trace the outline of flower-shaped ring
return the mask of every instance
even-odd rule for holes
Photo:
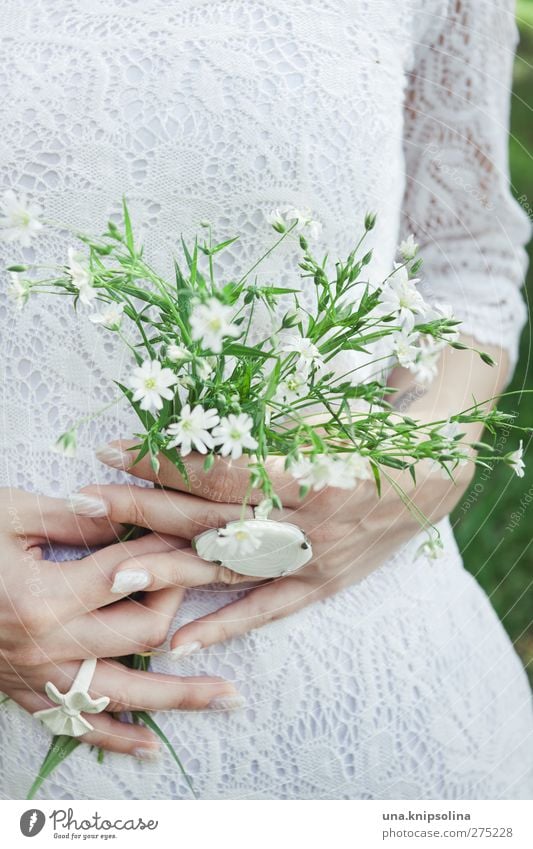
[[[100,713],[109,705],[110,700],[107,696],[94,699],[89,696],[88,690],[92,680],[96,666],[96,658],[90,658],[82,662],[68,693],[62,694],[52,682],[48,681],[45,686],[46,695],[58,706],[37,711],[33,715],[41,720],[54,734],[78,737],[94,729],[90,722],[80,713]]]

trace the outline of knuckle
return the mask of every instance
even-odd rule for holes
[[[206,506],[203,510],[201,518],[201,526],[206,529],[222,527],[226,522],[219,510],[215,507]]]
[[[119,689],[114,691],[106,710],[112,713],[126,709],[131,706],[131,700],[126,691],[122,689]]]
[[[311,542],[319,544],[329,544],[338,541],[340,534],[340,530],[336,522],[325,521],[319,524],[313,531]]]
[[[32,642],[24,645],[19,646],[12,650],[6,653],[6,658],[15,668],[30,668],[40,666],[50,662],[50,659],[42,648]]]
[[[186,577],[185,573],[186,571],[183,563],[178,553],[178,556],[172,558],[172,563],[169,572],[169,583],[177,587],[186,587]]]
[[[234,636],[232,629],[229,623],[223,622],[216,623],[217,637],[217,641],[218,639],[222,642],[229,640]]]
[[[144,516],[141,507],[137,502],[135,496],[129,495],[126,499],[121,512],[123,515],[121,521],[127,524],[144,526],[145,522]]]
[[[155,647],[161,646],[167,638],[169,625],[168,621],[161,615],[151,615],[145,624],[142,635],[141,644],[142,651],[148,651]]]
[[[210,490],[210,496],[214,502],[236,503],[241,500],[237,489],[235,477],[232,471],[225,466],[218,469],[211,482],[212,486]]]
[[[242,576],[228,568],[222,565],[217,565],[215,577],[215,582],[231,586],[240,582],[243,580]]]
[[[53,622],[53,618],[46,605],[41,603],[37,604],[35,599],[24,599],[17,602],[15,609],[15,629],[20,634],[25,634],[29,636],[41,636],[49,631]]]

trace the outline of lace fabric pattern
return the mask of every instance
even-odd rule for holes
[[[206,217],[221,238],[241,234],[220,269],[229,278],[245,270],[272,241],[264,213],[284,203],[307,209],[325,226],[315,251],[343,257],[353,246],[366,210],[379,213],[371,243],[378,249],[370,272],[376,281],[389,272],[399,235],[412,230],[422,245],[426,298],[448,303],[480,342],[504,345],[513,361],[525,311],[519,290],[523,277],[527,219],[510,197],[505,149],[511,62],[516,38],[511,3],[467,0],[312,0],[169,0],[88,0],[82,6],[58,0],[3,1],[0,84],[9,95],[1,107],[0,186],[30,193],[52,219],[86,231],[99,231],[126,194],[149,260],[169,274],[180,234],[190,239]],[[442,523],[446,554],[436,565],[415,558],[416,540],[358,585],[272,625],[174,664],[158,657],[153,668],[182,674],[211,673],[231,678],[249,698],[249,707],[235,715],[170,713],[158,716],[204,798],[513,798],[531,794],[530,743],[533,734],[529,690],[519,662],[484,594],[464,569],[447,522]],[[136,430],[132,412],[117,404],[83,430],[78,458],[64,461],[49,448],[69,423],[113,401],[113,384],[131,367],[127,353],[61,298],[33,300],[17,315],[0,290],[2,417],[1,484],[64,497],[88,482],[126,479],[94,462],[94,447]],[[40,796],[52,798],[188,798],[188,792],[169,758],[154,766],[107,754],[101,767],[87,747],[80,747],[46,783]],[[47,732],[13,703],[0,711],[0,794],[12,799],[24,797],[50,741]],[[229,602],[235,594],[213,590],[190,592],[176,619],[175,627]],[[299,285],[295,248],[289,244],[258,273],[259,279]],[[65,232],[46,229],[35,246],[40,256],[63,262],[72,238]],[[0,244],[1,266],[13,261],[12,248]],[[312,308],[313,290],[303,289],[302,298]],[[345,367],[358,361],[347,353]]]

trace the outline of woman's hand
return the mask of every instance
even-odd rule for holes
[[[0,690],[31,713],[53,705],[44,694],[44,684],[50,679],[63,693],[68,689],[83,659],[89,657],[109,658],[153,649],[165,641],[172,618],[182,599],[184,589],[177,586],[147,595],[140,602],[126,597],[134,588],[113,587],[113,575],[122,562],[135,563],[137,557],[158,556],[175,551],[185,543],[177,538],[148,535],[135,541],[112,544],[81,560],[57,563],[42,559],[40,546],[47,543],[94,546],[114,542],[121,527],[106,520],[75,516],[61,500],[36,496],[22,491],[3,489],[0,495]],[[230,706],[237,695],[232,684],[212,678],[183,679],[129,669],[117,662],[100,660],[98,664],[90,691],[92,697],[107,696],[111,699],[107,712],[89,717],[95,730],[81,737],[84,741],[114,751],[136,754],[140,757],[154,755],[159,747],[158,739],[145,727],[118,722],[111,716],[112,712],[133,710],[202,709],[211,706]]]
[[[456,468],[453,482],[429,462],[418,463],[416,488],[408,472],[391,471],[383,477],[381,498],[377,494],[374,481],[361,482],[353,492],[328,487],[299,500],[297,485],[283,469],[283,458],[270,460],[269,469],[274,486],[284,505],[284,511],[272,513],[272,518],[297,524],[312,540],[314,559],[297,573],[256,586],[239,600],[181,628],[171,639],[175,652],[186,653],[244,633],[330,595],[366,577],[420,530],[420,523],[398,494],[400,489],[424,518],[434,523],[448,514],[460,498],[474,473],[472,464]],[[174,533],[189,539],[207,528],[220,526],[242,516],[241,506],[248,486],[247,458],[232,464],[219,458],[209,473],[203,471],[203,457],[191,455],[187,458],[190,492],[176,468],[163,457],[157,478],[146,457],[134,466],[133,442],[116,442],[98,454],[104,463],[181,492],[155,491],[127,486],[92,488],[86,492],[112,520],[135,523],[165,533]],[[447,350],[441,358],[439,375],[427,393],[415,392],[408,413],[423,421],[441,421],[469,406],[473,395],[480,399],[490,398],[500,390],[506,374],[505,361],[494,371],[483,364],[475,352]],[[215,565],[204,564],[189,550],[171,554],[165,553],[136,561],[145,571],[145,584],[153,590],[172,583],[186,586],[218,580],[230,584],[248,580]],[[402,372],[392,377],[399,389],[408,389],[413,378]],[[464,426],[468,441],[479,438],[478,424]],[[498,361],[502,352],[488,347],[488,352]],[[257,503],[261,495],[253,493],[250,503]],[[253,512],[247,507],[243,518],[250,518]],[[463,338],[464,344],[473,344],[473,339]]]
[[[183,654],[242,634],[334,593],[366,576],[420,530],[420,525],[399,497],[394,485],[401,486],[412,496],[414,484],[407,473],[395,473],[394,484],[385,481],[380,499],[373,481],[361,482],[354,492],[329,487],[300,501],[296,482],[283,470],[282,458],[269,461],[269,471],[285,508],[272,514],[272,519],[293,522],[306,533],[312,544],[314,556],[312,562],[293,575],[267,582],[249,590],[244,597],[203,618],[182,627],[172,638],[172,647]],[[203,457],[191,454],[187,459],[193,494],[186,492],[186,485],[174,465],[162,458],[157,482],[176,491],[130,486],[89,487],[82,494],[93,500],[86,503],[102,508],[113,521],[134,523],[165,533],[175,533],[190,539],[207,528],[220,526],[243,515],[242,504],[248,483],[247,459],[231,464],[220,458],[208,473],[202,471]],[[132,578],[144,571],[145,588],[157,590],[168,585],[188,586],[220,582],[236,585],[251,580],[222,567],[202,561],[189,548],[175,552],[136,557],[134,564],[122,563],[120,570],[132,571]],[[439,470],[427,468],[420,474],[416,494],[417,507],[434,520],[446,515],[462,489],[443,478]],[[156,480],[149,461],[143,459],[130,471],[143,479]],[[127,448],[128,442],[112,446],[115,452]],[[246,507],[243,518],[252,518],[252,507]],[[254,492],[253,504],[261,498]]]

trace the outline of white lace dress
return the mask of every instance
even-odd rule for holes
[[[90,0],[75,4],[60,0],[2,0],[0,87],[6,95],[0,111],[0,186],[28,191],[46,210],[47,217],[98,231],[126,194],[152,260],[167,269],[180,232],[191,236],[206,217],[221,236],[243,234],[231,257],[232,268],[243,268],[271,240],[264,213],[285,203],[308,208],[325,226],[317,251],[346,255],[368,209],[377,211],[375,277],[389,269],[401,230],[414,231],[423,248],[426,298],[448,303],[481,342],[503,342],[513,359],[525,309],[520,295],[528,224],[509,194],[506,155],[510,80],[516,36],[511,0]],[[484,593],[464,568],[447,520],[441,523],[446,555],[435,565],[415,558],[416,539],[361,583],[285,619],[175,664],[159,658],[153,668],[187,674],[212,673],[232,679],[249,700],[247,709],[231,714],[173,712],[156,717],[184,760],[200,796],[205,799],[480,798],[530,797],[533,730],[529,689],[520,664]],[[65,461],[49,451],[64,426],[112,397],[111,379],[127,366],[124,352],[62,299],[35,299],[18,315],[1,292],[2,484],[63,496],[88,482],[121,479],[94,461],[93,448],[133,429],[134,422],[126,409],[113,409],[84,430],[79,458]],[[106,753],[103,766],[84,745],[43,785],[42,798],[189,798],[189,793],[169,755],[157,766]],[[0,710],[0,795],[23,799],[50,742],[48,731],[12,703]],[[236,593],[190,592],[176,620],[176,626],[218,607]],[[45,231],[37,245],[40,256],[65,258],[69,238]],[[268,267],[269,276],[295,284],[294,255],[290,247]],[[3,246],[3,266],[14,255]]]

